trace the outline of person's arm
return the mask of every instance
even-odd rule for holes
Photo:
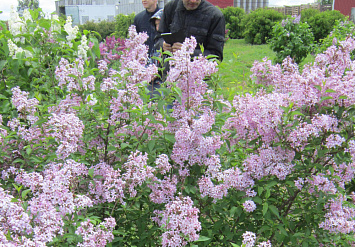
[[[204,56],[213,55],[217,55],[220,61],[224,60],[223,59],[223,50],[225,38],[225,20],[223,14],[219,14],[215,16],[215,17],[210,28],[209,27],[209,32],[207,38],[206,47],[205,45],[203,54]],[[196,56],[203,53],[202,52],[200,48],[199,45],[198,45],[195,50],[193,55]]]

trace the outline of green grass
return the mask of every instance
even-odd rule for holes
[[[272,51],[267,44],[263,45],[255,45],[247,44],[244,39],[229,39],[226,43],[224,49],[224,55],[223,62],[219,66],[219,78],[223,85],[224,91],[224,95],[231,99],[235,93],[246,92],[252,90],[252,83],[250,78],[251,72],[250,70],[255,60],[261,61],[266,57],[272,60],[276,57],[275,52]],[[304,64],[314,61],[314,57],[310,55],[299,65],[301,70]]]

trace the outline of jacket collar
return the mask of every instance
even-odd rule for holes
[[[146,8],[145,10],[148,15],[152,16],[153,15],[160,9],[158,5],[157,5],[156,9],[152,12],[149,12]]]

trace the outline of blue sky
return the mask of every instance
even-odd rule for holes
[[[9,19],[11,7],[13,5],[16,9],[18,0],[1,0],[0,9],[4,13],[0,14],[0,20],[5,20]],[[275,6],[294,5],[305,4],[314,2],[314,0],[269,0],[269,6]],[[55,11],[55,0],[39,0],[39,5],[45,13],[49,14]]]

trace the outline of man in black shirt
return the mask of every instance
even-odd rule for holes
[[[211,54],[217,56],[221,62],[223,58],[223,49],[225,38],[225,20],[221,11],[213,5],[205,0],[172,0],[165,5],[158,32],[158,34],[165,33],[174,33],[183,29],[186,37],[194,36],[196,38],[198,45],[195,50],[193,55],[197,56],[202,53],[199,45],[203,45],[204,49],[203,55],[206,56]],[[169,51],[173,52],[180,49],[182,44],[178,42],[171,44],[165,43],[163,39],[159,34],[156,38],[156,45],[163,48],[164,51]]]
[[[149,36],[146,42],[144,43],[149,46],[148,54],[151,55],[152,50],[154,46],[154,39],[157,33],[155,27],[151,24],[150,19],[160,8],[157,5],[157,0],[142,0],[143,7],[146,9],[139,13],[135,16],[133,25],[137,26],[136,27],[136,31],[139,32],[146,32]]]

